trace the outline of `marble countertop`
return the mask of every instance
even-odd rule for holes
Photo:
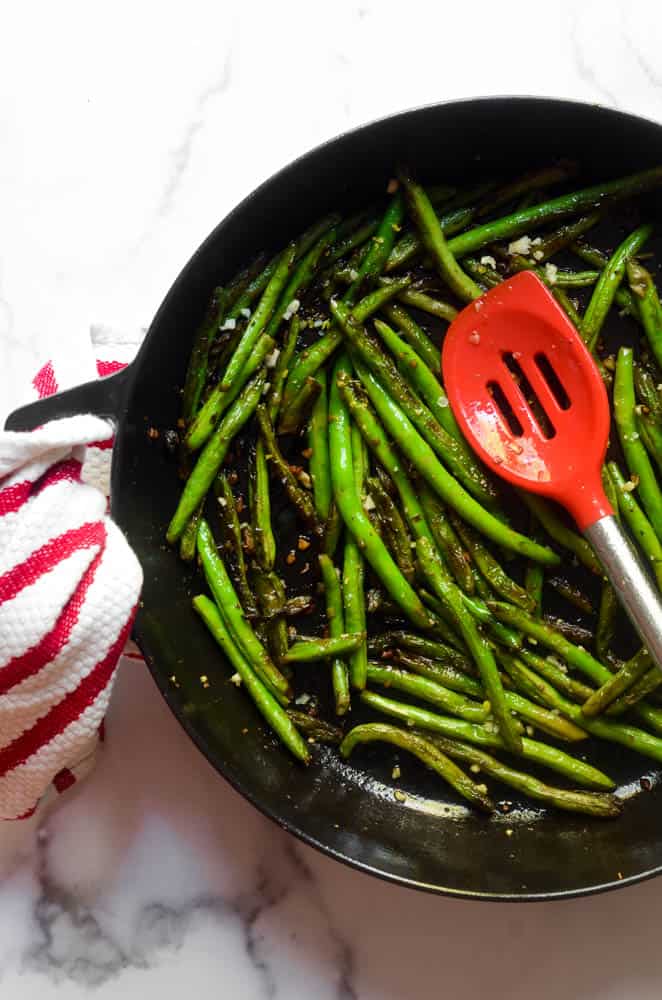
[[[325,6],[308,2],[119,3],[109,6],[81,3],[15,5],[3,20],[0,66],[0,418],[26,398],[26,386],[40,363],[49,356],[73,357],[87,346],[91,324],[102,323],[130,332],[146,326],[179,268],[218,219],[255,185],[291,158],[345,128],[411,105],[480,94],[523,93],[572,97],[662,118],[662,11],[656,1],[557,0],[549,9],[523,2],[453,5],[338,0]],[[436,898],[393,887],[344,868],[294,841],[260,816],[212,771],[171,717],[142,664],[121,671],[108,720],[108,742],[93,776],[71,793],[43,825],[5,824],[0,834],[0,990],[13,1000],[96,997],[100,1000],[169,1000],[184,994],[302,1000],[496,996],[647,1000],[659,997],[662,964],[657,923],[662,897],[660,880],[592,899],[532,906],[481,904]]]

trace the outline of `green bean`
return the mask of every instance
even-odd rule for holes
[[[388,431],[406,456],[438,496],[478,530],[506,548],[547,565],[557,565],[560,560],[556,554],[546,547],[537,544],[505,525],[478,503],[443,467],[426,441],[419,435],[411,422],[401,409],[388,395],[370,373],[361,366],[357,366],[357,371],[373,405]]]
[[[428,737],[431,742],[450,757],[458,759],[471,765],[472,769],[485,774],[524,793],[530,797],[563,810],[603,818],[609,818],[619,816],[623,808],[620,801],[610,793],[578,791],[552,787],[537,778],[515,769],[501,762],[488,753],[470,745],[434,734]]]
[[[264,441],[266,457],[273,465],[287,493],[288,497],[297,511],[306,523],[317,533],[321,533],[321,527],[317,518],[313,502],[309,492],[300,486],[289,465],[282,455],[277,443],[274,431],[265,404],[259,404],[256,410],[256,414],[262,437]]]
[[[283,407],[285,411],[299,393],[307,378],[311,377],[335,352],[342,342],[343,338],[342,334],[336,326],[332,326],[325,335],[300,354],[289,375],[285,386]],[[352,315],[358,323],[363,322],[410,284],[410,278],[393,280],[369,293],[352,308]]]
[[[656,579],[659,588],[662,589],[662,546],[649,521],[635,499],[625,480],[617,463],[612,461],[608,463],[607,467],[609,475],[617,490],[618,508],[650,565]]]
[[[568,246],[591,229],[600,221],[602,216],[600,212],[592,212],[568,223],[564,223],[555,230],[542,237],[541,242],[536,249],[536,259],[540,262],[548,260],[560,251]]]
[[[204,319],[196,333],[191,352],[182,395],[182,419],[188,424],[197,411],[201,396],[207,379],[209,350],[218,329],[222,325],[227,306],[227,294],[224,288],[220,287],[215,289]]]
[[[370,495],[373,500],[390,549],[402,573],[409,582],[413,583],[415,575],[415,567],[411,549],[411,540],[403,519],[396,505],[375,476],[368,480]]]
[[[554,686],[557,690],[566,695],[574,701],[582,703],[593,693],[593,689],[587,685],[569,675],[566,667],[562,666],[551,657],[543,657],[523,647],[516,655],[518,659],[522,661]]]
[[[420,290],[411,287],[399,293],[398,297],[399,301],[403,304],[420,310],[450,323],[457,315],[457,309],[449,304],[431,296]]]
[[[377,231],[373,237],[368,250],[360,265],[358,273],[349,290],[345,301],[352,303],[365,280],[375,280],[381,273],[394,245],[396,232],[401,224],[404,214],[404,207],[401,194],[396,193],[389,204]]]
[[[278,356],[271,378],[271,387],[267,398],[270,418],[275,425],[279,416],[285,381],[296,350],[298,336],[304,326],[295,314],[291,320],[284,345]]]
[[[609,257],[601,251],[589,246],[579,239],[571,244],[570,249],[582,260],[600,271],[604,270],[609,262]],[[639,322],[640,318],[635,299],[630,291],[621,286],[616,289],[614,300],[623,314],[628,315]]]
[[[646,650],[642,649],[625,663],[621,667],[615,674],[586,700],[582,706],[583,714],[590,717],[601,714],[613,702],[626,691],[652,667],[652,661]]]
[[[257,571],[255,575],[255,589],[259,600],[262,619],[267,624],[265,628],[269,651],[274,661],[280,663],[282,658],[287,651],[289,643],[285,615],[286,593],[282,582],[274,571]]]
[[[521,631],[551,649],[566,661],[599,685],[610,677],[610,672],[585,649],[570,642],[553,627],[528,615],[525,611],[503,602],[492,601],[487,603],[491,612],[502,622]]]
[[[361,246],[375,234],[380,222],[379,218],[375,216],[361,221],[352,229],[341,235],[337,242],[327,251],[326,259],[330,267],[354,249]],[[349,220],[338,228],[346,230],[353,220]]]
[[[225,412],[228,409],[237,397],[247,382],[259,371],[268,355],[272,352],[275,347],[275,342],[272,338],[265,335],[259,339],[253,352],[235,381],[234,386],[229,390],[224,398],[223,408]]]
[[[662,676],[657,666],[652,666],[623,694],[609,706],[606,713],[608,716],[619,715],[636,706],[641,711],[640,702],[659,687],[662,682]],[[659,715],[654,719],[650,713],[657,711],[651,708],[645,720],[660,733],[661,729]]]
[[[322,554],[318,557],[326,599],[326,610],[329,633],[330,637],[336,639],[343,635],[344,629],[343,600],[340,581],[337,569],[327,555]],[[341,715],[345,714],[350,706],[349,680],[347,666],[344,660],[339,656],[335,656],[331,663],[331,668],[336,714]]]
[[[454,237],[448,241],[449,250],[457,258],[461,258],[496,240],[519,235],[537,227],[585,210],[598,208],[606,201],[621,200],[657,187],[662,181],[662,166],[587,188],[540,203],[520,212],[516,212],[494,221],[483,224]]]
[[[657,761],[662,761],[662,739],[631,725],[602,718],[590,718],[585,716],[581,707],[570,702],[551,686],[538,677],[527,667],[519,663],[518,668],[529,675],[530,679],[537,684],[541,697],[550,707],[558,710],[561,714],[593,735],[610,742],[614,742],[634,750]]]
[[[276,555],[276,543],[272,528],[269,477],[263,437],[259,437],[254,447],[249,450],[248,466],[249,506],[257,561],[261,568],[267,571],[273,569]]]
[[[344,359],[336,363],[331,383],[329,409],[329,438],[332,481],[335,501],[345,523],[355,538],[361,551],[394,600],[414,624],[426,629],[433,625],[433,620],[414,591],[403,576],[369,520],[362,506],[354,480],[349,413],[338,386],[338,375],[349,376],[349,368]]]
[[[384,312],[387,318],[398,327],[402,337],[424,362],[432,372],[438,372],[440,367],[440,350],[433,343],[425,332],[413,319],[402,305],[392,301],[385,307]],[[447,426],[445,429],[451,433]]]
[[[322,548],[325,554],[332,556],[335,552],[339,541],[343,531],[343,521],[335,501],[332,499],[329,516],[323,527]]]
[[[614,635],[616,623],[616,616],[619,605],[618,599],[613,587],[606,581],[602,585],[598,614],[598,618],[595,630],[595,649],[599,659],[606,659]]]
[[[642,504],[658,538],[662,540],[662,494],[649,458],[636,430],[633,373],[633,353],[631,348],[622,346],[619,351],[616,367],[614,387],[614,417],[620,440],[630,473],[638,478],[638,488]]]
[[[344,737],[342,730],[336,726],[330,724],[323,719],[317,718],[297,709],[288,708],[286,711],[289,718],[298,730],[308,738],[309,741],[339,745]]]
[[[200,454],[193,470],[187,482],[167,531],[166,539],[171,545],[179,539],[191,515],[204,498],[226,456],[227,452],[234,437],[248,420],[255,409],[261,396],[265,381],[265,373],[261,372],[247,384],[225,415]]]
[[[245,654],[258,677],[273,690],[287,696],[290,691],[289,683],[273,663],[245,617],[233,586],[224,564],[217,552],[211,531],[206,521],[202,519],[199,526],[197,539],[198,553],[206,579],[216,603],[231,633]]]
[[[410,653],[398,649],[393,652],[393,660],[399,666],[438,683],[442,686],[477,699],[484,699],[485,695],[481,686],[473,677],[453,666],[439,660],[433,660],[415,653]]]
[[[194,607],[240,677],[248,693],[265,720],[295,757],[307,764],[310,759],[310,754],[305,742],[286,713],[250,665],[246,657],[234,640],[223,617],[212,601],[203,594],[192,599]]]
[[[320,392],[320,383],[313,377],[307,377],[301,389],[298,394],[281,414],[278,429],[279,434],[288,435],[295,434],[299,431],[309,415]]]
[[[642,412],[637,412],[636,417],[636,425],[649,456],[656,464],[658,468],[658,473],[662,473],[662,425],[654,420],[653,415]]]
[[[238,344],[224,372],[222,379],[212,392],[196,417],[186,437],[186,445],[192,452],[201,447],[209,437],[227,405],[226,398],[232,389],[236,387],[237,379],[253,352],[268,320],[275,307],[278,297],[287,279],[294,258],[295,248],[293,243],[279,257],[278,263],[254,313],[250,318]]]
[[[505,695],[508,706],[513,713],[555,738],[567,742],[576,742],[586,739],[587,735],[583,729],[551,710],[539,704],[540,698],[538,690],[528,679],[511,670],[512,656],[504,651],[496,650],[497,658],[506,671],[506,678],[515,684],[516,691],[506,690]]]
[[[592,572],[600,576],[604,575],[602,567],[588,542],[576,532],[566,526],[548,503],[539,497],[524,491],[518,491],[519,495],[529,509],[534,515],[551,538],[558,544],[574,553],[582,564]]]
[[[428,637],[405,632],[400,630],[396,630],[385,634],[384,638],[390,643],[394,643],[397,647],[426,657],[447,662],[458,670],[470,673],[475,673],[475,668],[471,659],[453,647]]]
[[[377,319],[374,325],[382,339],[395,358],[400,372],[414,393],[418,393],[440,425],[452,438],[456,439],[466,467],[471,469],[473,479],[480,484],[487,494],[496,497],[496,489],[485,472],[478,463],[471,450],[462,437],[445,392],[439,381],[428,367],[423,359],[389,327]]]
[[[651,415],[658,424],[662,421],[662,394],[651,372],[639,364],[634,367],[634,379],[637,394],[643,403],[650,411]]]
[[[230,483],[222,470],[215,479],[213,485],[214,503],[210,507],[211,525],[218,528],[218,535],[222,540],[222,549],[227,553],[231,575],[245,613],[248,618],[257,618],[257,605],[251,588],[249,584],[242,543],[242,534],[234,495]]]
[[[462,262],[463,267],[483,288],[488,289],[496,287],[501,283],[503,279],[501,274],[490,266],[472,257],[465,257]]]
[[[611,257],[607,265],[601,273],[582,321],[581,335],[589,350],[594,351],[605,319],[614,299],[615,293],[623,278],[627,261],[640,249],[652,233],[652,225],[645,225],[639,227],[622,242]]]
[[[465,301],[471,301],[482,294],[482,289],[463,271],[450,250],[439,221],[431,203],[423,187],[412,178],[406,171],[402,171],[399,176],[405,188],[409,211],[419,232],[423,244],[431,255],[441,278],[458,297]]]
[[[616,620],[619,604],[616,592],[607,579],[602,581],[598,618],[595,631],[595,649],[599,659],[604,660],[609,656],[609,652],[616,626]],[[601,472],[601,476],[604,492],[614,511],[615,516],[618,517],[619,506],[618,501],[618,492],[608,472],[607,467],[603,466]]]
[[[495,592],[511,602],[529,611],[533,610],[534,602],[528,593],[515,581],[507,575],[498,561],[482,542],[479,536],[455,514],[451,512],[450,517],[451,522],[478,569]]]
[[[368,662],[367,681],[387,687],[403,691],[417,698],[431,703],[453,715],[471,722],[484,722],[488,715],[488,708],[483,704],[478,704],[465,696],[443,686],[437,681],[391,667],[385,667]],[[479,697],[483,696],[479,686]]]
[[[575,303],[566,293],[562,288],[554,287],[552,293],[554,297],[564,310],[575,327],[579,330],[582,321],[576,307]]]
[[[643,327],[650,347],[660,367],[662,367],[662,307],[655,284],[649,272],[639,263],[631,259],[626,262],[629,285],[637,303]]]
[[[313,494],[315,509],[320,522],[325,522],[329,516],[332,498],[331,474],[329,460],[328,437],[328,405],[327,378],[325,370],[317,373],[316,379],[320,385],[320,393],[313,406],[308,431],[308,446],[310,450],[309,468],[313,486]]]
[[[475,590],[475,583],[469,558],[437,497],[431,492],[425,484],[421,484],[418,491],[422,507],[436,545],[443,556],[454,578],[463,591],[471,596]]]
[[[390,743],[414,755],[455,789],[459,794],[473,805],[487,812],[492,811],[493,805],[485,789],[474,782],[442,752],[426,739],[388,724],[373,723],[355,726],[345,737],[340,747],[340,753],[345,758],[349,757],[355,747],[361,743],[377,741]]]
[[[313,377],[319,369],[335,352],[342,342],[342,334],[336,327],[332,327],[321,338],[308,347],[298,356],[289,373],[283,396],[283,409],[285,409],[299,393],[307,378]]]
[[[486,726],[468,723],[463,720],[439,715],[428,710],[405,704],[371,692],[362,692],[361,700],[370,707],[400,720],[408,726],[419,728],[481,746],[505,749],[505,745],[499,734]],[[555,747],[526,737],[522,737],[522,757],[561,773],[580,785],[591,788],[611,790],[615,787],[614,783],[606,774]]]
[[[364,585],[364,563],[359,547],[354,538],[350,536],[345,541],[343,569],[343,595],[346,627],[349,631],[360,632],[367,636]],[[365,687],[367,666],[367,638],[349,656],[349,673],[352,686],[360,691]]]
[[[385,265],[384,272],[387,274],[403,266],[419,253],[422,249],[418,234],[414,232],[407,232],[393,248]],[[449,236],[462,230],[473,218],[476,211],[476,207],[457,205],[453,208],[447,206],[443,214],[439,216],[439,223],[445,235]]]
[[[282,292],[279,300],[265,329],[265,334],[275,337],[279,327],[284,318],[292,314],[292,309],[299,307],[295,305],[298,301],[297,295],[302,293],[309,285],[313,277],[318,264],[323,254],[335,238],[339,216],[333,215],[322,221],[323,232],[301,259],[292,272],[289,280]]]
[[[258,277],[263,274],[268,258],[266,253],[262,252],[255,257],[247,266],[239,271],[227,282],[225,287],[228,298],[228,307],[233,310],[236,302],[246,291],[249,287],[253,288]],[[259,291],[254,294],[260,294]],[[268,280],[268,276],[264,283]]]
[[[593,611],[593,606],[590,600],[581,588],[566,578],[561,576],[551,576],[546,579],[549,586],[557,592],[562,597],[575,607],[586,614],[591,614]]]
[[[460,593],[452,582],[430,539],[420,536],[416,543],[416,549],[421,569],[433,590],[437,595],[450,609],[464,639],[476,663],[501,734],[506,746],[518,753],[521,748],[521,740],[506,702],[503,689],[496,664],[488,643],[476,626],[473,619],[467,612]]]
[[[250,274],[245,284],[242,275],[237,276],[238,283],[243,285],[238,295],[234,295],[234,287],[233,292],[234,300],[227,314],[227,319],[237,319],[244,310],[248,309],[256,297],[263,292],[276,271],[281,254],[277,254],[265,264],[263,255],[257,259],[250,268]],[[227,287],[229,292],[235,282],[230,282]]]
[[[191,516],[181,535],[179,553],[181,559],[185,562],[192,562],[196,554],[196,546],[197,532],[200,519],[202,515],[203,504],[201,503]]]
[[[365,637],[364,633],[343,633],[337,636],[326,638],[309,638],[298,635],[298,641],[291,646],[282,661],[291,664],[323,661],[333,657],[340,657],[352,652],[358,648]]]

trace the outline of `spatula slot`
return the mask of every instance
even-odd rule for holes
[[[514,354],[510,352],[504,352],[502,358],[512,377],[528,405],[532,415],[545,438],[550,439],[555,436],[556,430],[534,389]]]
[[[512,434],[517,437],[523,436],[524,430],[519,420],[506,396],[498,382],[490,380],[487,384],[487,388],[503,418],[504,418]]]
[[[560,408],[564,410],[570,409],[571,401],[562,383],[547,356],[541,352],[537,352],[534,357],[534,361]]]

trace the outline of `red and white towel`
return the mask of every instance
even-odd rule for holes
[[[136,658],[136,652],[125,650],[143,579],[141,569],[124,536],[106,513],[113,425],[89,414],[50,422],[34,432],[0,432],[0,819],[16,819],[30,816],[55,793],[61,793],[87,773],[93,764],[118,662],[123,651]],[[46,363],[33,379],[34,396],[42,397],[93,377],[111,374],[126,365],[138,347],[137,339],[118,338],[102,328],[94,328],[90,356],[71,364]]]

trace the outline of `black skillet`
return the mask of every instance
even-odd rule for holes
[[[545,99],[494,98],[439,105],[403,113],[361,128],[315,149],[268,180],[217,226],[183,270],[159,310],[135,362],[126,371],[15,411],[6,423],[9,429],[30,428],[54,417],[86,411],[115,417],[118,436],[113,457],[111,509],[142,563],[146,580],[134,633],[161,692],[184,728],[215,768],[264,813],[308,843],[360,869],[408,886],[473,898],[508,900],[553,899],[608,889],[658,874],[662,869],[662,787],[634,795],[619,821],[592,821],[555,812],[524,818],[491,820],[464,812],[419,766],[403,767],[404,804],[394,798],[390,776],[394,756],[375,746],[357,754],[348,767],[332,751],[318,750],[313,765],[303,769],[273,743],[244,693],[225,681],[219,652],[189,608],[194,576],[162,543],[179,486],[161,442],[147,437],[147,427],[168,428],[176,423],[181,383],[193,334],[214,286],[230,277],[258,251],[278,248],[325,212],[371,201],[385,186],[396,162],[408,162],[425,178],[457,180],[516,172],[560,158],[577,158],[588,181],[631,172],[662,162],[662,126],[604,108]],[[595,760],[622,784],[637,783],[647,763],[618,749],[601,747]],[[201,673],[216,679],[207,689],[199,683]],[[651,210],[662,221],[662,204]]]

